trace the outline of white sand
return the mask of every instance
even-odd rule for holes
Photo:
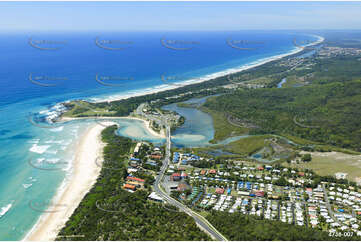
[[[105,125],[111,125],[115,123],[111,122],[101,122],[102,124],[97,124],[89,129],[82,138],[76,152],[76,157],[74,163],[74,171],[65,189],[54,198],[54,204],[66,204],[65,209],[61,211],[42,215],[37,223],[25,238],[24,240],[39,241],[45,241],[54,240],[60,230],[65,224],[86,194],[91,188],[96,181],[101,169],[95,162],[96,158],[100,156],[104,145],[100,139],[100,134]],[[288,53],[269,58],[237,68],[231,69],[225,71],[212,74],[198,80],[192,80],[174,85],[165,85],[161,87],[146,91],[113,97],[109,97],[106,101],[112,101],[124,99],[131,97],[144,95],[158,92],[177,88],[191,84],[203,82],[220,76],[224,76],[253,68],[274,60],[280,59],[287,56],[300,52],[304,48],[296,48],[295,50]],[[165,137],[164,134],[159,134],[150,128],[150,122],[142,119],[131,117],[125,117],[131,119],[136,119],[144,121],[149,131],[154,135],[160,137]],[[325,38],[318,36],[319,38],[317,41],[307,46],[309,46],[321,43]],[[75,120],[72,118],[62,118],[62,121]],[[116,119],[120,117],[111,117]],[[99,99],[97,102],[101,102]]]
[[[95,161],[97,157],[102,155],[104,145],[101,141],[100,136],[102,130],[107,126],[114,124],[113,122],[102,122],[102,124],[96,124],[88,129],[82,137],[76,151],[76,154],[74,162],[74,169],[63,191],[58,193],[56,197],[53,200],[53,204],[59,204],[66,205],[61,211],[52,213],[43,214],[35,226],[27,235],[24,240],[37,241],[51,241],[55,239],[58,233],[72,214],[88,191],[89,191],[96,181],[97,178],[100,173],[101,168]]]
[[[162,85],[150,88],[137,90],[133,90],[128,93],[117,94],[103,98],[92,98],[89,100],[96,103],[105,102],[118,101],[134,97],[152,94],[164,91],[176,89],[182,87],[193,84],[201,83],[207,81],[217,78],[237,73],[257,67],[272,61],[278,60],[291,55],[301,52],[304,48],[316,45],[322,43],[325,39],[324,37],[316,35],[312,35],[318,39],[308,45],[300,46],[295,45],[294,49],[287,53],[265,58],[256,61],[236,68],[232,68],[222,71],[210,74],[200,78],[192,79],[172,84],[166,83]]]
[[[150,127],[150,121],[145,120],[140,118],[134,117],[123,117],[126,119],[130,119],[139,120],[144,122],[147,129],[152,135],[160,138],[165,138],[164,129],[161,130],[160,133],[158,133]]]
[[[161,130],[160,133],[158,133],[150,127],[150,122],[151,121],[140,118],[128,116],[126,117],[81,117],[77,118],[69,117],[63,117],[58,121],[60,122],[64,122],[81,119],[120,119],[131,119],[143,121],[147,129],[153,136],[161,138],[165,138],[164,129]]]

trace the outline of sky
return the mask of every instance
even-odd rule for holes
[[[0,31],[90,31],[165,31],[180,31],[184,30],[193,31],[203,30],[208,31],[266,29],[274,30],[283,29],[361,29],[361,2],[0,2]]]

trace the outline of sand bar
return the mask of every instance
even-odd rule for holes
[[[58,121],[61,122],[66,122],[75,120],[94,119],[100,119],[98,120],[105,119],[105,120],[114,119],[119,119],[117,120],[125,119],[129,119],[138,120],[144,122],[145,126],[150,133],[154,136],[160,138],[165,138],[164,130],[162,129],[159,133],[154,130],[150,127],[150,123],[151,121],[136,117],[126,116],[128,117],[78,117],[80,118],[72,117],[60,117],[62,118]],[[100,122],[100,120],[99,123],[103,123],[105,121]]]

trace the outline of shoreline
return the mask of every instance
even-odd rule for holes
[[[65,189],[60,192],[59,188],[63,187],[63,183],[58,187],[58,191],[53,199],[54,204],[71,204],[71,206],[67,206],[64,212],[50,213],[43,213],[35,224],[22,240],[29,240],[33,241],[44,240],[54,240],[60,230],[65,224],[69,218],[96,181],[97,178],[100,173],[101,168],[95,164],[95,160],[102,151],[104,145],[99,139],[99,135],[106,126],[99,124],[95,124],[95,126],[90,127],[81,138],[81,140],[76,150],[76,156],[73,162],[74,170],[70,176],[69,180],[66,180]],[[264,58],[238,67],[232,68],[206,75],[203,77],[178,83],[166,84],[141,90],[132,90],[133,93],[109,96],[106,98],[90,98],[95,103],[117,101],[135,97],[147,95],[179,88],[189,85],[201,83],[232,74],[239,73],[291,55],[301,52],[304,48],[322,43],[325,39],[321,36],[315,36],[319,39],[314,42],[302,47],[295,46],[295,48],[286,53]],[[143,121],[147,130],[156,137],[165,138],[164,132],[158,133],[150,127],[150,121],[135,117],[88,117],[74,118],[62,117],[59,122],[63,122],[81,119],[131,119]],[[84,159],[88,161],[88,166],[82,166],[85,162],[78,162]],[[85,179],[81,176],[88,176]],[[104,123],[114,123],[109,121]],[[84,148],[88,149],[84,152]],[[76,193],[76,197],[72,196]]]
[[[105,127],[113,124],[113,122],[103,122],[103,124],[96,124],[88,128],[82,136],[80,141],[76,149],[76,155],[73,161],[73,171],[68,179],[63,182],[59,187],[55,196],[52,200],[52,205],[62,207],[65,207],[57,212],[50,212],[41,214],[38,220],[31,230],[26,235],[22,240],[25,241],[53,241],[80,203],[85,196],[95,183],[101,171],[101,167],[97,165],[95,161],[97,157],[102,155],[104,145],[101,140],[101,132]],[[59,188],[63,186],[64,183],[64,189],[60,190]]]
[[[90,119],[129,119],[138,120],[144,122],[146,129],[154,136],[160,138],[165,138],[164,130],[162,128],[160,132],[161,133],[158,133],[150,127],[150,120],[146,120],[141,118],[129,116],[125,116],[127,117],[81,117],[77,118],[69,117],[60,117],[62,118],[58,121],[59,123],[66,122],[75,120]]]
[[[224,77],[231,74],[235,74],[244,71],[266,64],[273,61],[281,59],[288,56],[296,54],[302,51],[306,47],[317,45],[323,42],[325,39],[324,37],[317,35],[310,35],[318,38],[316,41],[301,47],[295,45],[294,49],[286,53],[260,59],[247,64],[242,65],[238,67],[231,68],[221,71],[210,74],[208,74],[203,77],[198,78],[170,84],[165,84],[149,88],[137,90],[132,90],[134,93],[114,95],[111,95],[105,98],[90,98],[89,102],[97,103],[118,101],[134,97],[144,96],[174,89],[181,88],[188,85],[197,84],[215,79],[215,78]]]

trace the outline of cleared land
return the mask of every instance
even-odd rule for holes
[[[229,137],[247,134],[248,133],[248,129],[244,127],[240,127],[233,125],[229,123],[225,114],[220,112],[215,111],[205,108],[202,107],[201,110],[210,114],[213,120],[213,124],[215,131],[214,138],[209,142],[212,143],[216,143],[225,139]]]
[[[79,117],[98,116],[111,116],[115,114],[115,111],[110,111],[105,107],[101,107],[88,102],[82,101],[73,101],[65,104],[65,106],[70,109],[61,116],[66,117]]]
[[[313,161],[304,163],[296,164],[289,164],[285,163],[282,165],[294,167],[313,169],[317,174],[324,176],[329,175],[333,176],[337,172],[341,172],[348,173],[348,179],[354,181],[356,177],[361,177],[361,155],[354,155],[346,154],[338,152],[311,152],[312,160]],[[301,152],[301,154],[305,154],[310,152]]]

